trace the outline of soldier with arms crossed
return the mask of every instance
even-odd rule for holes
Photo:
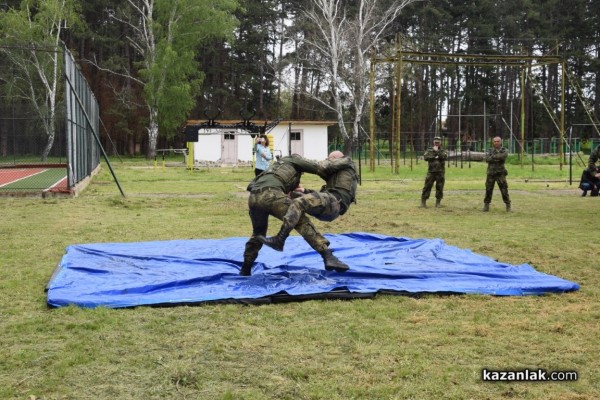
[[[424,160],[428,162],[428,169],[421,197],[421,208],[426,208],[426,202],[430,195],[434,182],[436,185],[436,207],[441,207],[441,201],[443,197],[443,190],[445,182],[445,162],[448,156],[446,150],[441,147],[441,138],[437,135],[433,140],[433,146],[427,149],[424,155]]]
[[[488,213],[493,193],[494,185],[497,183],[506,207],[507,212],[511,212],[511,202],[508,191],[508,186],[506,178],[508,173],[505,167],[505,162],[509,153],[502,145],[502,139],[499,137],[493,137],[493,146],[486,153],[485,159],[488,164],[485,188],[485,194],[483,211]]]

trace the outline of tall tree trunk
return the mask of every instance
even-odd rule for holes
[[[149,107],[149,112],[148,135],[149,141],[148,145],[147,154],[148,159],[153,159],[156,155],[157,140],[159,131],[158,126],[158,112],[157,108],[153,107]]]

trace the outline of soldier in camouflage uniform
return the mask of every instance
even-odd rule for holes
[[[441,201],[443,197],[443,190],[445,182],[445,162],[448,156],[447,151],[441,148],[441,138],[437,135],[433,140],[433,146],[427,149],[424,155],[424,160],[428,162],[428,171],[425,179],[425,183],[422,191],[420,208],[426,208],[426,202],[430,195],[434,181],[436,184],[436,207],[441,207]]]
[[[587,196],[587,190],[591,190],[591,196],[598,196],[598,189],[600,178],[600,166],[596,167],[596,163],[600,158],[600,145],[599,145],[591,151],[588,162],[588,168],[584,170],[582,175],[581,180],[579,187],[583,190],[582,197]]]
[[[486,186],[483,211],[485,212],[489,211],[489,206],[491,202],[494,186],[497,183],[506,207],[507,212],[511,212],[511,203],[508,191],[508,186],[506,178],[508,173],[505,167],[505,162],[507,158],[508,154],[507,150],[502,146],[502,139],[499,137],[493,137],[493,147],[489,149],[486,153],[485,159],[488,164],[486,181],[485,188]]]
[[[600,166],[593,168],[593,172],[586,168],[582,173],[579,186],[578,186],[582,191],[582,197],[586,196],[588,191],[591,191],[591,196],[596,198],[599,194],[600,180]],[[594,164],[591,165],[594,167]]]
[[[588,169],[589,173],[597,178],[600,178],[600,173],[599,175],[596,171],[596,163],[600,158],[600,145],[598,145],[590,154],[590,156],[588,162]]]
[[[295,197],[283,218],[283,223],[279,232],[276,236],[267,238],[263,236],[257,237],[262,243],[278,251],[282,251],[286,240],[292,229],[297,226],[306,213],[322,221],[331,222],[347,211],[351,203],[355,201],[355,197],[358,179],[354,162],[339,151],[334,151],[328,156],[328,160],[346,160],[347,166],[328,176],[324,176],[326,183],[319,192],[306,189],[300,186],[294,191]]]
[[[248,200],[250,217],[253,231],[252,235],[245,245],[244,259],[240,275],[245,276],[251,275],[251,268],[263,245],[256,237],[266,235],[268,227],[268,219],[271,214],[282,221],[292,201],[289,193],[299,186],[301,176],[303,172],[311,173],[326,177],[346,165],[344,160],[324,161],[319,163],[313,162],[296,155],[285,157],[272,164],[249,184],[248,189],[251,193]],[[297,223],[295,228],[316,252],[321,255],[324,261],[326,270],[346,271],[348,266],[335,257],[329,247],[329,241],[318,232],[307,216],[303,215]]]

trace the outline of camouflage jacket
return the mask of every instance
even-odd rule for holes
[[[600,145],[590,152],[590,156],[588,162],[588,169],[591,173],[595,173],[596,171],[596,163],[600,158]]]
[[[336,171],[332,171],[328,176],[323,176],[327,184],[321,188],[321,192],[330,192],[338,195],[344,206],[341,213],[343,215],[352,202],[356,202],[356,191],[358,183],[358,176],[356,172],[356,168],[354,162],[348,157],[344,157],[339,159],[334,160],[340,168]]]
[[[252,180],[248,186],[247,190],[251,192],[258,189],[271,188],[279,189],[286,193],[293,191],[299,185],[301,176],[304,172],[309,173],[316,174],[324,178],[341,169],[347,167],[347,161],[340,159],[330,161],[328,160],[317,162],[309,160],[298,155],[294,155],[283,157],[276,162],[272,164],[264,171]]]
[[[424,154],[424,160],[428,162],[428,172],[436,173],[437,172],[445,172],[445,162],[448,157],[447,151],[439,147],[438,150],[433,150],[433,147],[429,147]]]
[[[487,170],[487,174],[494,175],[498,174],[502,174],[506,175],[507,171],[505,167],[505,162],[508,156],[508,152],[506,148],[502,147],[499,149],[493,148],[488,149],[486,153],[485,160],[488,164]]]

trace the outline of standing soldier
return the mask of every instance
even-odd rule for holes
[[[420,208],[426,208],[426,202],[430,195],[434,181],[436,184],[436,207],[441,207],[441,201],[443,197],[443,190],[445,182],[445,162],[448,156],[447,151],[441,148],[441,138],[437,135],[433,140],[433,146],[427,149],[424,155],[424,160],[428,162],[428,171],[425,179],[425,183],[422,191]]]
[[[507,150],[502,146],[502,139],[499,137],[493,137],[493,147],[489,149],[486,153],[485,159],[488,164],[486,181],[485,186],[486,187],[483,211],[488,212],[492,197],[495,183],[497,183],[506,207],[507,212],[511,212],[511,203],[508,191],[508,186],[506,178],[508,173],[505,167],[505,162],[507,158],[508,154]]]

